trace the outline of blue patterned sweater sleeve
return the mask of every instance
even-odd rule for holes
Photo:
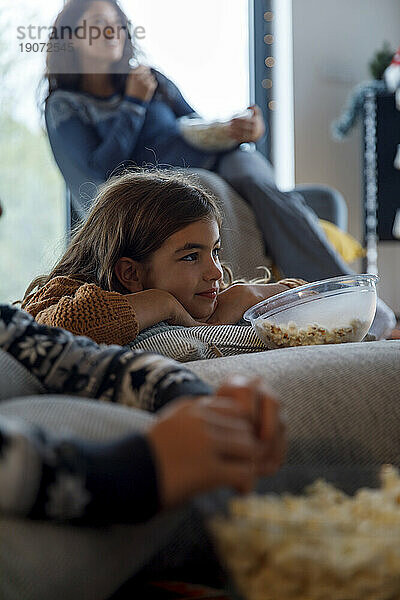
[[[54,155],[62,173],[69,179],[68,174],[74,170],[78,170],[87,176],[99,181],[106,180],[113,170],[129,158],[132,154],[143,125],[148,104],[136,98],[125,97],[113,113],[105,137],[100,137],[99,131],[88,117],[87,112],[87,106],[77,100],[77,95],[70,92],[59,91],[53,93],[47,101],[45,114],[46,124],[50,142]]]
[[[31,518],[65,520],[84,522],[141,521],[150,518],[159,507],[156,473],[152,453],[145,436],[135,433],[111,442],[103,443],[89,442],[72,437],[53,436],[43,428],[36,427],[22,421],[0,416],[0,510]],[[99,346],[87,338],[77,337],[66,331],[37,324],[27,313],[7,305],[0,305],[0,348],[9,353],[36,377],[48,392],[69,394],[123,403],[129,405],[156,410],[169,401],[182,395],[210,394],[210,388],[189,371],[169,359],[139,351],[129,351],[118,346]]]
[[[0,512],[33,519],[46,519],[88,524],[119,522],[142,522],[153,516],[159,508],[159,498],[157,478],[152,452],[144,435],[136,433],[108,442],[89,442],[77,438],[50,435],[45,429],[26,423],[22,420],[0,416]]]
[[[66,180],[70,181],[92,179],[96,182],[104,182],[117,167],[123,164],[133,156],[144,124],[149,103],[126,95],[107,115],[107,128],[102,132],[101,122],[103,118],[96,108],[96,98],[84,94],[57,89],[47,100],[45,114],[47,131],[52,149],[58,165]],[[155,71],[157,78],[165,91],[166,97],[160,96],[163,101],[167,98],[173,112],[177,118],[194,113],[194,109],[186,101],[177,86],[160,72]]]
[[[155,412],[171,400],[184,395],[201,395],[211,393],[210,388],[195,375],[171,359],[138,350],[134,351],[118,346],[98,345],[88,338],[76,336],[62,329],[37,324],[29,314],[8,305],[0,305],[0,348],[9,353],[33,374],[49,393],[60,393],[111,401]]]

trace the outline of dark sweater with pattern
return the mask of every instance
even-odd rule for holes
[[[31,518],[65,520],[80,522],[133,522],[149,519],[159,508],[157,474],[152,451],[145,435],[135,432],[111,442],[90,442],[70,436],[54,436],[44,428],[33,426],[28,422],[3,416],[0,411],[0,512],[7,512]],[[147,408],[154,411],[174,399],[184,395],[192,396],[210,394],[210,388],[192,373],[173,361],[160,356],[139,351],[129,351],[119,346],[99,346],[88,338],[78,337],[64,330],[37,324],[29,314],[7,305],[0,305],[0,350],[8,353],[34,375],[48,393],[60,393]]]

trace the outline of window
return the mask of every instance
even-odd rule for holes
[[[200,2],[176,0],[124,0],[122,4],[134,27],[142,26],[145,30],[145,38],[138,42],[146,55],[146,63],[158,68],[178,85],[189,104],[205,118],[230,118],[233,113],[243,111],[249,104],[249,75],[248,0],[204,0]]]
[[[28,284],[36,275],[47,272],[64,249],[65,217],[65,193],[63,180],[53,159],[37,104],[37,86],[44,70],[45,53],[33,43],[47,41],[48,29],[63,4],[62,0],[49,3],[45,0],[19,0],[0,9],[0,66],[2,77],[0,92],[0,199],[4,212],[0,222],[0,301],[13,301],[21,298]],[[159,68],[178,85],[189,103],[205,118],[229,118],[249,105],[249,77],[248,0],[204,0],[200,3],[176,0],[122,0],[121,4],[134,26],[145,27],[145,37],[140,43],[146,56],[145,62]],[[42,33],[35,30],[33,39],[28,30],[30,23],[44,27]]]
[[[292,0],[275,0],[273,4],[274,16],[274,30],[276,67],[274,71],[274,95],[276,99],[276,108],[273,114],[273,154],[277,186],[283,190],[291,190],[295,184],[294,143],[293,57],[292,8]]]
[[[36,94],[37,86],[44,69],[44,53],[22,50],[18,44],[29,39],[17,40],[17,27],[27,27],[30,23],[51,24],[56,3],[51,3],[51,10],[43,1],[19,0],[18,3],[3,3],[0,14],[0,69],[2,82],[0,94],[0,199],[3,209],[3,215],[0,220],[0,302],[9,302],[20,298],[33,277],[48,270],[63,249],[63,237],[65,225],[64,212],[64,190],[63,181],[53,160],[37,105]]]

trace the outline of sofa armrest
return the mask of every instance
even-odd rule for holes
[[[331,222],[346,232],[348,223],[348,209],[345,201],[341,193],[335,189],[327,186],[319,185],[298,185],[294,189],[301,193],[308,206],[314,210],[318,217]]]
[[[273,392],[283,401],[287,415],[289,442],[288,464],[367,464],[398,463],[400,455],[400,437],[396,433],[400,428],[400,414],[398,396],[400,385],[400,341],[385,341],[298,347],[189,363],[187,367],[212,385],[218,385],[233,373],[262,377]]]

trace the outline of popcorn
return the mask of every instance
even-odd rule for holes
[[[193,146],[202,150],[215,151],[232,149],[238,144],[229,134],[229,122],[219,122],[207,123],[203,122],[199,119],[188,119],[180,124],[180,131],[185,140]]]
[[[230,517],[216,517],[211,524],[221,556],[229,569],[239,590],[247,600],[400,600],[400,478],[398,470],[386,464],[380,471],[381,489],[360,489],[352,498],[323,480],[318,480],[306,489],[306,494],[299,496],[285,494],[280,497],[272,494],[234,499],[230,505]]]
[[[360,331],[364,331],[368,329],[368,323],[359,319],[353,319],[348,326],[337,327],[332,329],[326,328],[316,323],[308,325],[308,328],[299,328],[293,320],[286,324],[282,324],[278,325],[267,319],[260,317],[254,321],[254,326],[259,337],[266,343],[269,348],[277,348],[297,346],[312,345],[332,344],[357,341],[360,339]]]
[[[226,120],[220,120],[208,121],[198,117],[193,117],[189,115],[178,119],[178,124],[179,130],[184,139],[193,146],[202,150],[211,151],[218,151],[231,149],[238,145],[237,141],[230,136],[230,119]],[[245,118],[250,119],[254,113],[251,109],[247,109],[233,116],[237,118]]]

